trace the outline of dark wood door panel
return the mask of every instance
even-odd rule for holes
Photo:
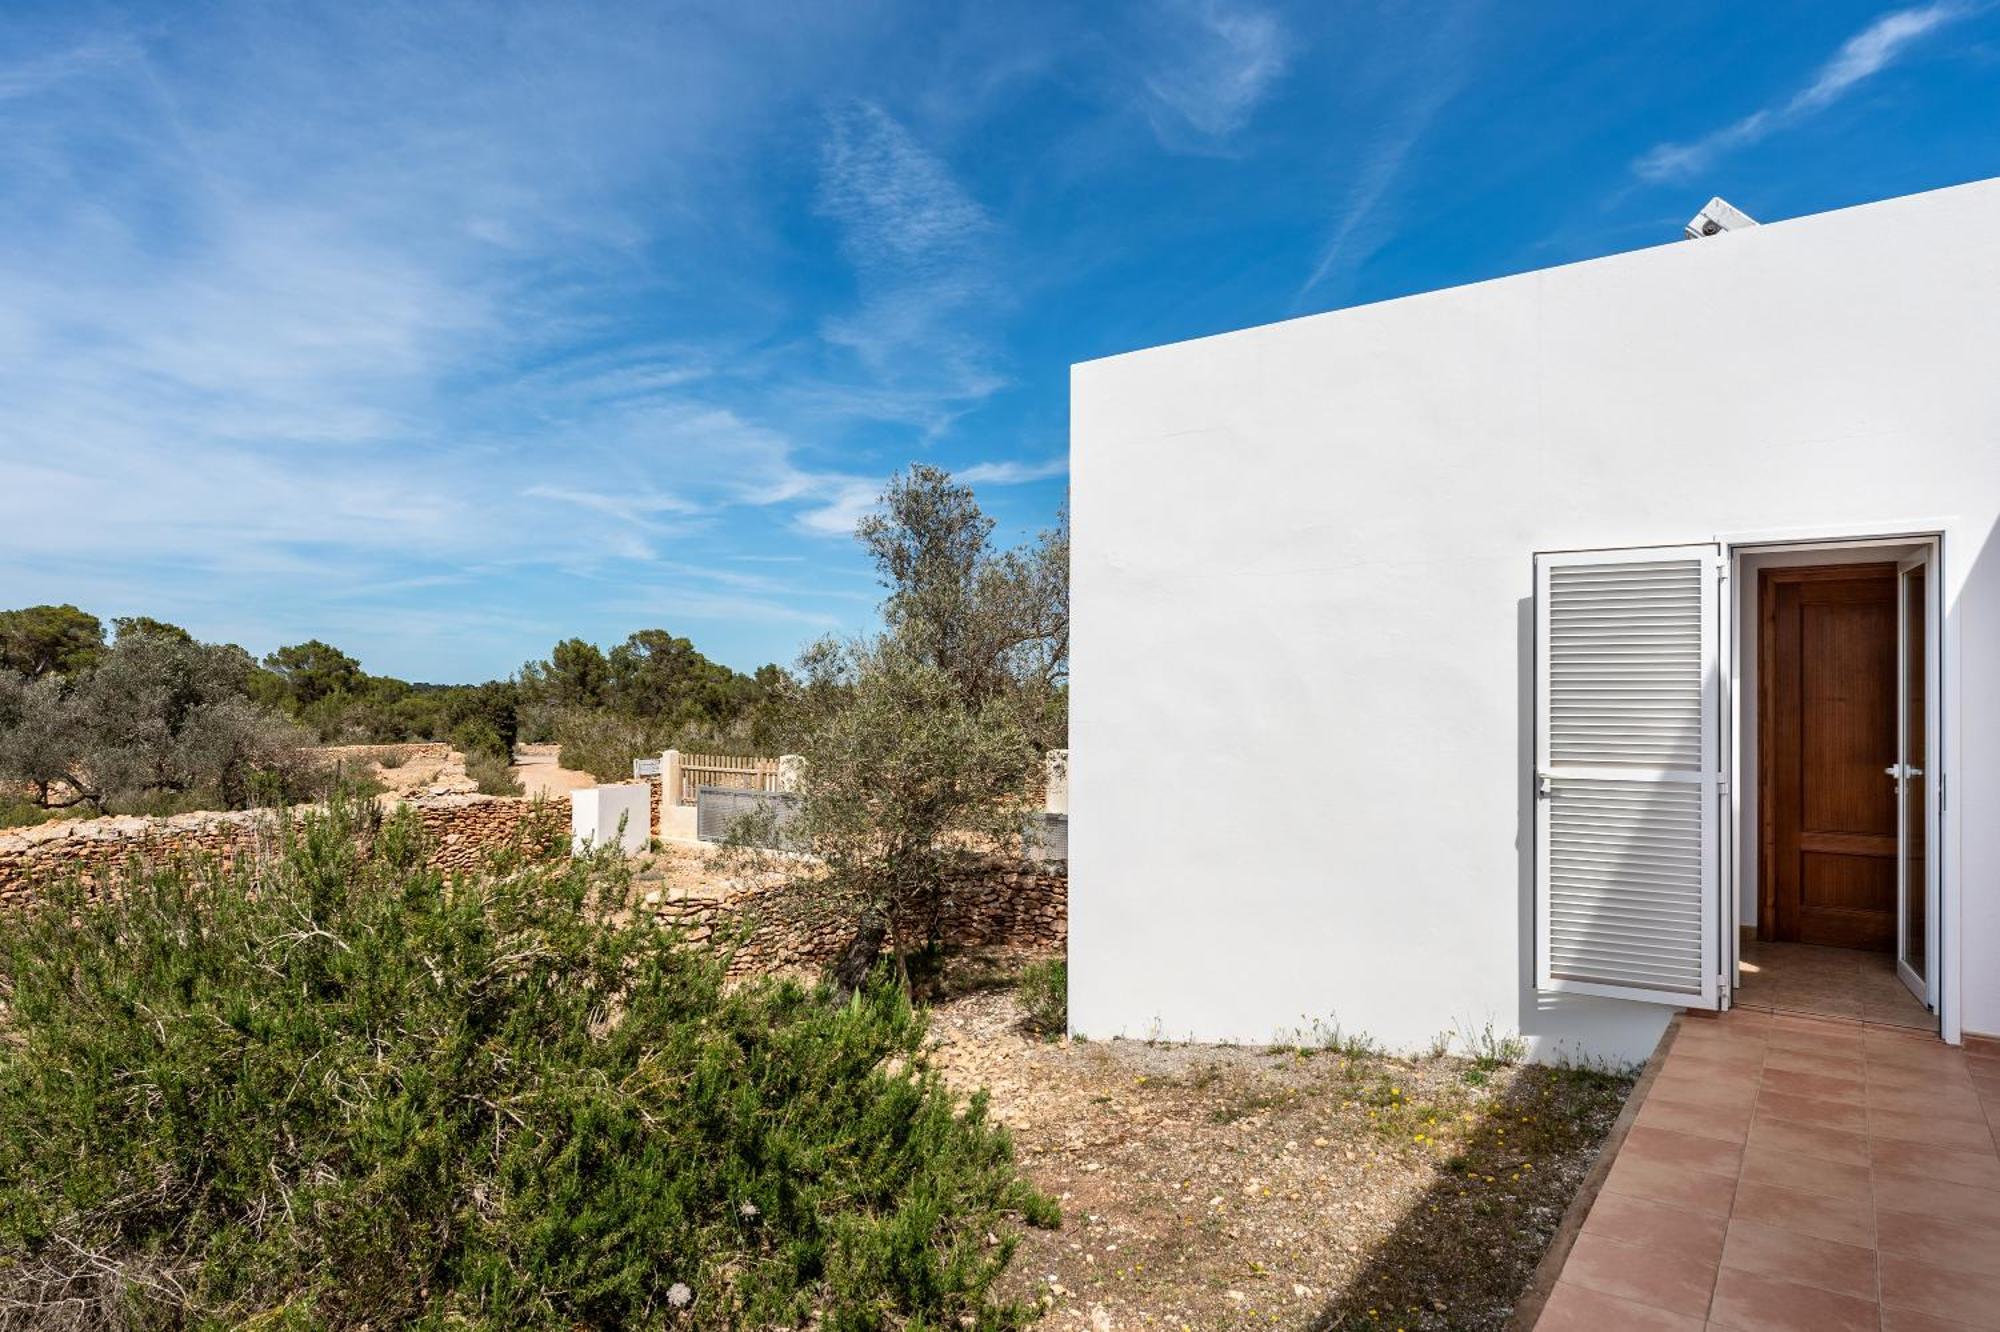
[[[1882,770],[1896,756],[1896,613],[1892,583],[1876,579],[1885,595],[1873,600],[1814,600],[1814,592],[1850,589],[1845,582],[1802,587],[1798,610],[1800,637],[1799,704],[1802,710],[1800,827],[1806,832],[1896,834],[1895,786]]]
[[[1800,831],[1798,844],[1800,851],[1852,855],[1894,856],[1896,849],[1896,836],[1890,835]]]
[[[1797,923],[1801,942],[1883,951],[1893,948],[1895,920],[1895,859],[1876,855],[1845,855],[1804,852],[1800,858],[1800,896]]]
[[[1759,703],[1761,848],[1759,928],[1764,938],[1856,948],[1892,949],[1895,941],[1896,802],[1895,783],[1884,770],[1896,757],[1896,575],[1893,563],[1765,570],[1760,577],[1761,638]]]

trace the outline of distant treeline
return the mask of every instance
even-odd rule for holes
[[[445,741],[461,750],[481,791],[519,791],[508,767],[517,742],[559,742],[563,765],[609,781],[630,777],[632,759],[674,748],[766,756],[793,751],[816,763],[826,782],[844,774],[856,784],[838,800],[821,790],[817,808],[848,810],[833,823],[862,831],[884,824],[900,782],[911,826],[889,840],[915,845],[965,833],[965,810],[997,810],[1040,770],[1042,752],[1067,745],[1068,519],[1017,548],[1000,548],[972,489],[921,463],[894,477],[855,533],[886,589],[880,633],[807,644],[793,672],[769,664],[747,675],[713,661],[665,629],[643,629],[610,648],[568,638],[506,679],[438,686],[367,673],[355,657],[318,638],[278,648],[259,659],[238,645],[202,643],[180,626],[143,616],[105,622],[71,604],[0,611],[0,824],[64,808],[149,810],[226,807],[324,792],[329,776],[307,751],[313,745]],[[882,882],[910,882],[909,866],[897,867]]]
[[[565,763],[610,779],[629,774],[630,759],[679,743],[774,753],[781,742],[789,676],[774,664],[748,676],[707,659],[688,640],[658,629],[641,630],[607,651],[580,639],[567,639],[508,679],[461,685],[427,684],[367,673],[355,657],[317,638],[277,649],[258,659],[238,645],[201,643],[180,626],[142,615],[105,622],[71,604],[0,611],[0,777],[16,800],[40,809],[241,805],[261,797],[294,797],[324,785],[297,752],[307,745],[445,741],[464,751],[483,789],[508,789],[504,769],[517,741],[561,742]]]

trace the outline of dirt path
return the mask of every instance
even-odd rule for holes
[[[589,773],[564,768],[559,765],[559,746],[551,744],[525,744],[516,746],[514,755],[516,762],[508,769],[521,783],[525,794],[530,797],[542,796],[554,799],[565,797],[570,791],[597,786],[599,781]]]
[[[1626,1078],[1450,1057],[1400,1060],[1313,1043],[1277,1050],[1132,1042],[1046,1042],[1023,1032],[1012,991],[991,991],[945,1002],[933,1011],[937,1058],[954,1086],[989,1088],[993,1115],[1011,1127],[1022,1167],[1064,1210],[1060,1230],[1027,1232],[1006,1281],[1010,1294],[1043,1299],[1054,1332],[1136,1329],[1498,1329],[1537,1263],[1630,1085]]]

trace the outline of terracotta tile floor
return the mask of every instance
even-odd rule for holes
[[[1945,1332],[2000,1325],[2000,1052],[1963,1052],[1924,1035],[1884,1027],[1741,1010],[1715,1018],[1683,1017],[1541,1315],[1538,1332],[1605,1332],[1610,1329]]]
[[[1746,937],[1741,947],[1742,973],[1735,1001],[1738,1007],[1818,1015],[1935,1031],[1936,1019],[1899,979],[1891,954],[1789,943],[1760,942]]]

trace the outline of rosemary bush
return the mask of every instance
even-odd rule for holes
[[[420,824],[346,801],[280,835],[257,866],[182,865],[148,875],[107,903],[59,889],[0,938],[0,1328],[640,1328],[1007,1329],[1026,1325],[1032,1311],[988,1296],[1011,1255],[1013,1221],[1053,1224],[1054,1206],[1023,1184],[981,1097],[961,1108],[923,1059],[923,1020],[894,985],[873,985],[842,1002],[829,990],[773,981],[725,988],[718,962],[659,928],[627,921],[627,879],[614,862],[509,854],[481,875],[446,877],[425,868]]]

